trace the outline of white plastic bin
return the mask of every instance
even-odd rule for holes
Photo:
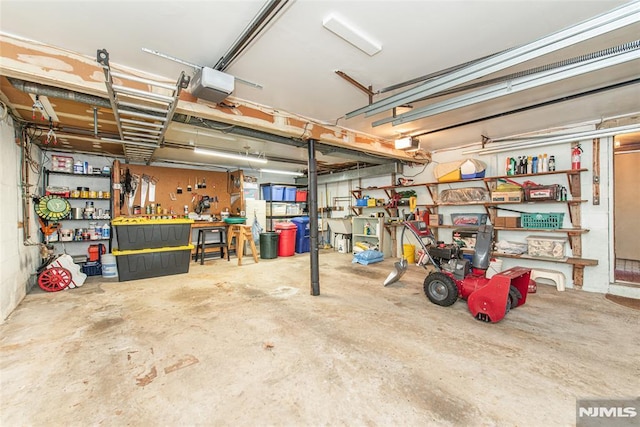
[[[101,256],[102,270],[102,278],[118,278],[118,272],[117,268],[116,257],[112,254],[105,254]]]
[[[499,259],[492,259],[490,262],[489,266],[486,273],[486,277],[489,278],[493,277],[495,274],[500,273],[503,269],[503,261]]]

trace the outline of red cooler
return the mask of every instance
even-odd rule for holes
[[[293,256],[295,252],[296,235],[297,227],[296,225],[290,222],[285,222],[281,223],[277,223],[275,226],[275,231],[279,234],[279,238],[277,255],[280,257]]]

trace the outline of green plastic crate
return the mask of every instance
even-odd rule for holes
[[[521,224],[522,228],[533,229],[558,229],[562,228],[564,213],[521,213]]]

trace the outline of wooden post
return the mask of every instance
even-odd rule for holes
[[[600,141],[598,137],[593,140],[593,205],[600,205]]]
[[[573,275],[574,287],[577,289],[581,289],[583,284],[584,266],[582,265],[574,265],[573,268]]]

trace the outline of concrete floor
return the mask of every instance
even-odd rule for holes
[[[462,300],[447,309],[430,304],[422,292],[424,270],[412,266],[402,281],[385,288],[381,284],[391,269],[393,260],[367,266],[352,264],[350,255],[321,251],[321,297],[309,296],[308,255],[259,261],[258,265],[248,258],[240,268],[233,260],[209,260],[204,266],[192,263],[189,274],[127,282],[104,282],[92,277],[84,287],[52,294],[34,290],[0,328],[1,425],[151,425],[156,426],[201,425],[375,425],[388,426],[447,425],[550,426],[575,424],[575,398],[598,397],[618,398],[640,396],[640,374],[638,334],[640,311],[620,306],[601,295],[569,290],[561,294],[547,284],[498,324],[484,324],[473,319]]]

